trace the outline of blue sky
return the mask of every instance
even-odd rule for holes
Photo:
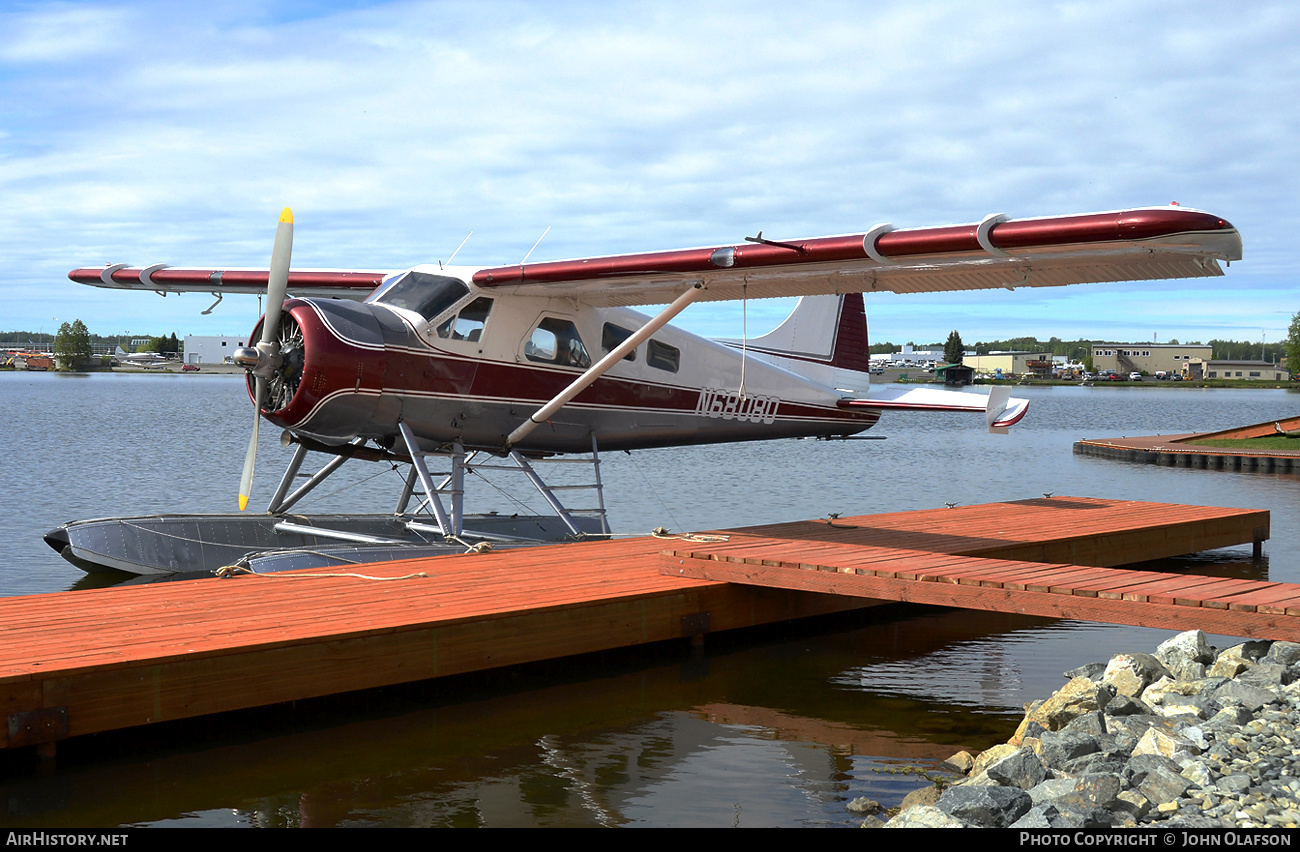
[[[280,207],[295,209],[295,266],[393,268],[445,258],[473,231],[456,262],[487,265],[518,262],[549,226],[534,260],[740,242],[759,230],[776,239],[862,231],[881,221],[909,227],[976,221],[994,211],[1025,218],[1178,202],[1229,218],[1243,233],[1246,257],[1222,279],[867,299],[873,340],[940,341],[955,327],[967,342],[1024,334],[1128,340],[1280,339],[1300,303],[1294,281],[1300,140],[1300,3],[1203,2],[771,3],[252,2],[217,0],[205,4],[136,2],[0,3],[0,329],[54,330],[78,316],[96,333],[246,334],[256,319],[257,299],[232,297],[204,318],[211,297],[101,291],[68,282],[69,269],[108,263],[265,266]],[[710,304],[691,307],[679,324],[703,334],[740,336],[741,306]],[[750,334],[774,325],[791,304],[780,300],[749,305]]]

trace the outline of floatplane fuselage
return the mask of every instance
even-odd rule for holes
[[[812,298],[799,305],[794,320],[813,321],[828,312],[837,326],[843,312],[853,338],[808,364],[845,378],[838,388],[769,362],[770,352],[746,351],[665,325],[627,353],[528,433],[512,441],[514,431],[651,320],[633,309],[590,306],[564,299],[526,296],[495,297],[472,285],[472,274],[419,268],[396,275],[365,303],[320,299],[287,301],[280,334],[286,366],[273,378],[267,418],[283,428],[331,445],[361,437],[390,442],[402,421],[425,443],[489,450],[555,453],[590,451],[593,433],[602,449],[626,449],[820,435],[848,435],[871,427],[880,410],[839,405],[867,390],[866,329],[861,296]],[[834,360],[837,355],[862,369],[846,369]]]

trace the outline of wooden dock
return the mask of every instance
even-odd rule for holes
[[[1209,433],[1191,433],[1103,439],[1084,439],[1072,445],[1075,454],[1165,466],[1215,470],[1290,473],[1300,472],[1300,445],[1293,450],[1251,450],[1209,446],[1199,443],[1206,440],[1267,437],[1281,432],[1300,430],[1300,416]]]
[[[1107,567],[1267,539],[1269,518],[1263,511],[1058,497],[1007,503],[721,530],[710,542],[649,538],[562,545],[366,565],[350,573],[336,569],[156,584],[1,599],[0,616],[6,640],[0,648],[0,702],[9,723],[0,733],[3,748],[50,744],[69,737],[799,618],[898,600],[1275,638],[1300,639],[1300,586],[1117,570]]]

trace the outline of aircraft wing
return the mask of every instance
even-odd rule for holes
[[[1220,262],[1241,259],[1241,237],[1229,222],[1203,211],[1171,206],[1079,215],[1017,220],[994,214],[975,224],[900,230],[881,224],[862,234],[778,241],[756,237],[737,245],[536,263],[478,270],[473,281],[481,287],[523,295],[563,296],[599,306],[665,304],[696,283],[706,288],[699,301],[838,293],[884,291],[900,293],[1067,285],[1077,283],[1221,276]]]
[[[736,245],[587,258],[480,269],[472,275],[475,285],[507,294],[567,297],[597,306],[666,304],[697,283],[704,286],[697,301],[882,291],[901,293],[1048,286],[1107,281],[1128,281],[1222,276],[1220,263],[1242,258],[1241,236],[1228,221],[1203,211],[1170,206],[1057,217],[1011,220],[999,214],[973,224],[897,230],[882,224],[860,234],[779,241],[757,237]],[[159,264],[143,267],[115,264],[104,267],[74,269],[68,277],[78,283],[118,289],[225,294],[265,294],[267,269],[180,268]],[[364,299],[396,270],[295,269],[289,273],[288,291],[294,295]]]
[[[105,267],[82,268],[71,271],[68,277],[75,282],[95,286],[118,289],[152,291],[164,293],[202,292],[216,294],[239,294],[264,295],[267,289],[269,269],[229,269],[172,267],[162,264],[133,268],[125,264],[113,264]],[[314,296],[346,298],[360,300],[369,295],[392,271],[367,270],[299,269],[289,272],[288,292],[295,296]]]

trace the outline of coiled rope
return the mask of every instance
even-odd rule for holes
[[[652,537],[659,539],[690,541],[700,543],[716,543],[729,541],[729,536],[692,533],[675,534],[663,527],[658,527],[651,531]]]

